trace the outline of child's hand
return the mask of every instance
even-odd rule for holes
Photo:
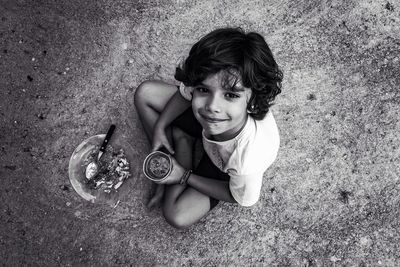
[[[176,184],[180,183],[180,179],[181,179],[185,172],[185,169],[178,163],[174,157],[171,157],[172,161],[172,170],[169,176],[165,179],[155,183],[162,184]]]
[[[160,149],[160,148],[164,147],[172,154],[174,154],[174,151],[168,140],[165,130],[165,128],[161,127],[156,124],[154,128],[153,138],[152,151],[155,151]]]

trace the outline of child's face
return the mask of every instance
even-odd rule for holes
[[[226,82],[226,72],[222,71],[216,74],[208,76],[201,84],[194,87],[192,102],[192,107],[195,117],[203,127],[206,137],[218,141],[228,140],[234,137],[242,128],[246,122],[248,114],[247,111],[247,104],[251,95],[251,88],[244,88],[240,80],[235,86],[234,92],[229,89],[234,83],[234,77],[232,76],[231,82],[227,82],[229,86],[223,86]]]

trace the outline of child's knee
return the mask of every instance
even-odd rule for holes
[[[175,144],[179,142],[184,142],[188,144],[194,144],[192,143],[196,140],[191,136],[189,135],[179,128],[175,127],[173,127],[172,130],[172,137]]]
[[[191,225],[188,222],[186,214],[184,214],[184,212],[172,207],[164,207],[163,209],[163,213],[166,220],[170,225],[178,229],[183,229],[188,227]]]
[[[134,103],[136,107],[139,105],[141,105],[147,103],[148,99],[151,99],[152,95],[154,97],[151,91],[156,87],[156,83],[154,81],[148,80],[143,82],[137,87],[137,88],[134,94]]]

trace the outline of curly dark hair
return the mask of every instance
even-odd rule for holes
[[[281,83],[283,78],[283,74],[273,57],[271,50],[262,36],[255,32],[246,33],[240,28],[221,28],[213,31],[203,37],[196,43],[192,47],[187,58],[176,68],[175,79],[185,84],[185,86],[196,86],[206,79],[210,75],[215,74],[221,71],[226,71],[233,75],[238,73],[244,87],[252,88],[252,95],[247,107],[252,117],[257,120],[263,119],[269,110],[275,98],[281,91]]]

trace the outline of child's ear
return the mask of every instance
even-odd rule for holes
[[[256,112],[256,110],[255,105],[249,105],[247,109],[247,113],[251,114]]]
[[[245,89],[246,91],[246,102],[249,103],[254,99],[254,94],[252,90],[247,88]]]
[[[252,92],[251,96],[247,104],[247,113],[251,113],[250,114],[255,112],[255,94]]]

